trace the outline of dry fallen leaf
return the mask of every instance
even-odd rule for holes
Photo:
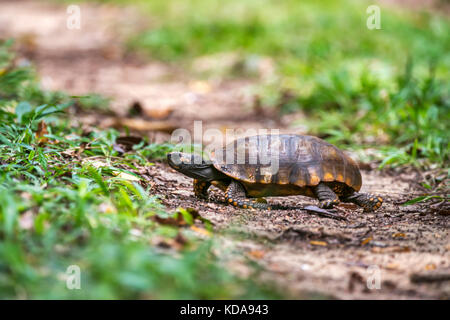
[[[181,226],[187,225],[186,224],[186,222],[184,220],[182,215],[180,214],[176,217],[178,218],[170,217],[164,218],[157,215],[153,216],[152,219],[154,221],[164,225]]]
[[[132,130],[141,131],[159,131],[168,133],[172,133],[178,126],[174,123],[169,121],[159,120],[148,120],[137,118],[108,117],[102,119],[99,126],[102,128],[106,128],[113,127],[121,129],[122,127],[126,127]]]
[[[256,259],[260,259],[264,257],[265,253],[264,251],[260,250],[253,250],[248,253],[251,256]]]
[[[204,236],[210,237],[211,235],[211,233],[207,230],[203,228],[200,228],[194,225],[192,225],[191,228],[191,230],[195,231],[195,232],[200,234]]]
[[[430,263],[425,266],[425,270],[434,270],[438,267],[433,263]]]
[[[395,270],[399,268],[399,264],[397,263],[390,263],[386,265],[385,268],[391,270]]]
[[[140,181],[140,179],[139,178],[135,176],[124,172],[114,171],[113,170],[112,174],[117,177],[127,180],[132,181]]]
[[[406,238],[406,234],[404,233],[395,233],[391,236],[394,238]]]
[[[190,89],[196,93],[203,94],[209,93],[211,90],[212,89],[210,84],[204,81],[194,81],[189,84]]]
[[[365,245],[369,243],[369,242],[373,240],[373,238],[371,237],[369,237],[365,239],[361,242],[361,245]]]
[[[38,144],[44,144],[48,142],[48,138],[44,136],[47,134],[48,134],[47,126],[43,120],[39,122],[37,131],[35,135],[37,140]]]
[[[411,250],[409,247],[405,246],[406,247],[398,246],[394,246],[392,247],[388,247],[384,248],[380,247],[375,247],[370,250],[374,253],[395,253],[410,252]]]
[[[312,245],[321,246],[326,246],[328,245],[327,242],[323,241],[310,241],[311,246]]]
[[[165,107],[167,108],[162,108],[152,109],[144,108],[144,114],[149,117],[153,119],[164,119],[168,118],[173,112],[175,110],[171,107]]]

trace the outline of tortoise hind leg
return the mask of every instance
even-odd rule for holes
[[[315,195],[319,200],[320,204],[318,205],[322,208],[332,208],[340,202],[338,197],[334,191],[327,185],[326,184],[321,182],[315,187],[313,189]]]
[[[248,199],[246,196],[246,192],[243,186],[238,182],[233,180],[231,182],[226,190],[225,196],[228,203],[232,204],[233,206],[242,208],[246,209],[250,208],[261,209],[265,209],[270,210],[271,206],[266,203],[263,203]]]
[[[373,211],[382,206],[383,200],[381,197],[370,194],[354,192],[353,194],[342,199],[343,200],[341,201],[354,203],[364,208],[364,212],[368,212]]]

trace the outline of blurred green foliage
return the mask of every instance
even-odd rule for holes
[[[152,165],[147,161],[163,157],[173,146],[159,144],[141,145],[120,157],[113,146],[119,134],[116,130],[96,131],[86,134],[79,128],[72,128],[68,119],[59,115],[73,102],[65,93],[42,91],[31,68],[14,63],[9,41],[0,44],[0,298],[176,298],[187,299],[210,298],[276,298],[281,296],[271,288],[235,276],[222,265],[227,263],[213,254],[214,241],[200,241],[189,229],[159,224],[151,217],[168,215],[157,198],[140,184],[117,176],[117,171],[134,175],[130,170],[139,165]],[[367,30],[366,25],[368,2],[345,0],[334,1],[216,0],[107,0],[117,4],[141,6],[150,18],[148,29],[132,37],[129,42],[129,50],[141,50],[158,59],[188,65],[195,72],[197,58],[232,53],[238,57],[237,65],[257,62],[267,58],[273,63],[275,74],[261,80],[257,91],[266,107],[277,107],[280,113],[303,112],[304,117],[298,124],[306,126],[308,131],[339,145],[354,148],[373,147],[381,152],[382,165],[449,166],[450,84],[450,21],[437,13],[381,8],[381,30]],[[81,266],[81,290],[68,290],[65,285],[66,268],[73,264]],[[77,99],[83,109],[105,108],[109,100],[97,95]],[[187,241],[180,250],[164,249],[154,245],[155,238],[166,244],[175,241],[181,234]],[[43,138],[37,134],[41,120],[46,122],[48,131]],[[250,76],[234,72],[246,68],[233,68],[233,76]],[[42,143],[44,138],[53,143]]]
[[[150,18],[150,28],[130,39],[130,49],[142,50],[159,59],[180,63],[191,63],[195,72],[197,58],[225,53],[236,53],[244,61],[271,58],[277,74],[264,80],[258,91],[265,106],[277,106],[281,113],[303,111],[306,115],[301,122],[311,134],[318,135],[342,147],[359,148],[375,147],[381,153],[382,165],[412,164],[425,167],[435,165],[448,166],[450,103],[450,20],[439,12],[413,11],[406,8],[381,7],[381,30],[369,30],[366,26],[368,1],[341,0],[337,1],[313,0],[302,1],[290,0],[279,1],[269,0],[175,0],[129,1],[111,0],[106,2],[138,4],[144,8]],[[287,91],[292,98],[286,101],[283,97]]]
[[[253,277],[246,279],[239,277],[227,270],[227,261],[212,253],[219,248],[214,238],[203,240],[189,226],[195,221],[188,210],[178,209],[186,227],[164,224],[162,219],[172,216],[132,170],[139,166],[150,166],[149,158],[159,157],[171,147],[167,145],[142,145],[120,156],[113,146],[120,132],[112,130],[85,132],[80,128],[71,126],[65,111],[73,102],[66,95],[41,91],[31,68],[17,66],[9,48],[12,42],[0,42],[0,174],[0,299],[131,299],[135,298],[156,299],[188,299],[277,298],[282,297],[272,287],[254,282],[260,269],[249,266]],[[67,268],[72,265],[79,265],[81,273],[81,290],[69,290],[66,286]],[[211,232],[210,225],[204,221],[205,228]]]

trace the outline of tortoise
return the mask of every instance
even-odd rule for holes
[[[228,203],[241,208],[269,209],[274,208],[266,202],[250,198],[260,198],[268,196],[281,196],[302,195],[318,199],[320,208],[330,209],[342,202],[354,203],[363,208],[365,212],[372,211],[379,208],[383,201],[381,197],[365,193],[359,193],[362,183],[361,174],[357,165],[349,156],[333,145],[313,136],[289,134],[279,135],[260,135],[238,139],[222,148],[214,150],[211,154],[210,160],[205,160],[200,155],[177,152],[172,152],[167,155],[169,165],[177,171],[194,179],[194,193],[199,198],[208,199],[207,190],[212,184],[225,192],[225,198]],[[262,161],[264,157],[278,161],[277,171],[271,170],[267,163]],[[224,155],[230,155],[231,161],[223,161]],[[241,161],[237,161],[239,156]]]

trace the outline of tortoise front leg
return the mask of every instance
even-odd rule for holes
[[[225,196],[228,203],[233,205],[233,206],[242,208],[246,209],[250,208],[261,209],[265,209],[270,210],[271,206],[266,203],[261,203],[247,198],[245,188],[238,182],[233,180],[231,182],[226,190],[226,194]]]
[[[208,199],[208,195],[207,191],[211,184],[210,182],[196,179],[194,179],[194,184],[193,182],[195,196],[202,199]]]
[[[313,189],[315,195],[319,200],[319,206],[322,208],[332,208],[340,202],[338,197],[334,191],[324,183],[321,182],[315,187]]]
[[[353,194],[342,199],[343,200],[341,201],[354,203],[364,208],[364,212],[368,212],[373,211],[381,207],[383,200],[381,197],[370,194],[354,192]]]

